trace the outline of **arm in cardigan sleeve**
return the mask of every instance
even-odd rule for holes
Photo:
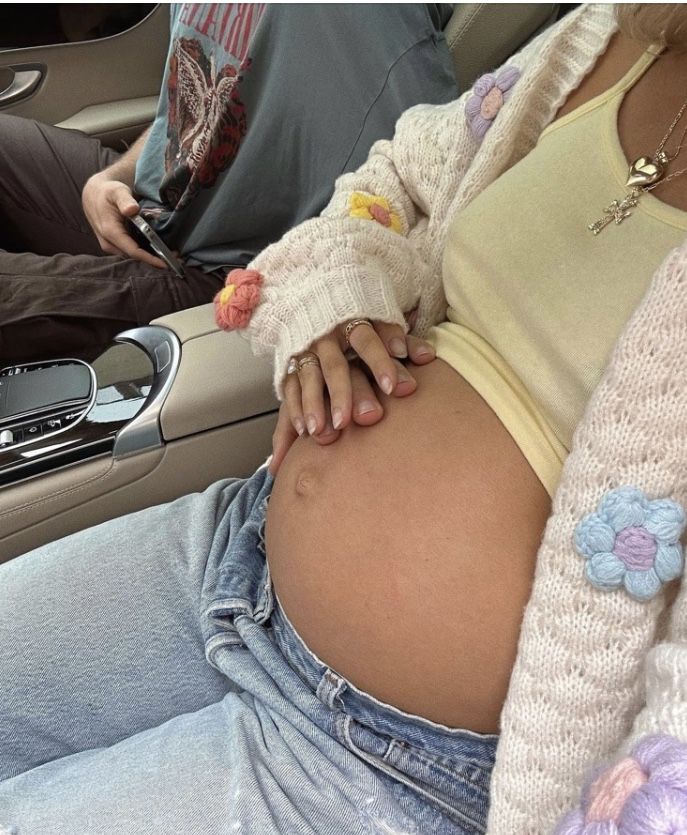
[[[275,354],[275,388],[279,394],[289,356],[302,351],[341,322],[360,316],[403,325],[403,313],[419,305],[415,332],[421,335],[445,315],[446,303],[442,284],[441,265],[447,229],[455,203],[454,199],[481,146],[466,120],[466,105],[473,94],[471,89],[455,101],[444,105],[417,105],[400,116],[393,139],[375,142],[366,163],[358,170],[338,178],[332,200],[320,217],[304,222],[266,249],[248,266],[262,277],[261,296],[244,331],[257,355]],[[523,77],[539,59],[543,45],[565,21],[539,34],[506,63]],[[525,105],[540,107],[526,84],[520,97],[517,121],[506,119],[512,127],[504,146],[512,150],[516,135],[526,143]],[[389,217],[378,211],[366,219],[353,213],[355,197],[378,199]],[[487,140],[491,153],[507,164],[504,149]],[[502,111],[513,108],[509,100]],[[478,179],[484,181],[484,165]],[[595,16],[585,8],[581,14]],[[480,190],[475,183],[472,196]]]
[[[275,388],[279,394],[288,357],[305,349],[344,320],[362,316],[382,321],[404,324],[404,312],[413,308],[422,294],[443,294],[439,256],[428,260],[427,228],[435,208],[434,197],[446,178],[446,161],[458,143],[467,149],[461,169],[465,171],[478,146],[466,125],[463,112],[466,93],[461,99],[442,106],[419,105],[406,112],[398,122],[393,140],[380,140],[372,147],[368,160],[359,170],[339,177],[332,200],[320,217],[304,222],[286,234],[280,241],[267,248],[248,266],[261,274],[263,282],[260,300],[245,331],[256,354],[275,353]],[[387,225],[352,213],[355,203],[367,200],[380,198],[380,205],[388,205]]]

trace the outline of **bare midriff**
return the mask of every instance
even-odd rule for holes
[[[523,612],[530,593],[537,550],[550,509],[550,498],[505,428],[487,404],[463,378],[440,359],[412,371],[418,382],[417,392],[406,398],[382,397],[385,416],[375,427],[350,426],[332,446],[320,447],[311,438],[296,441],[278,472],[268,509],[266,533],[267,556],[277,597],[297,631],[324,663],[357,686],[387,704],[447,726],[496,733],[514,661]]]

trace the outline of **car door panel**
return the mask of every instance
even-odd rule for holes
[[[111,142],[131,136],[132,130],[140,132],[152,119],[163,73],[169,38],[169,13],[167,5],[158,5],[146,18],[125,32],[97,40],[15,49],[0,50],[0,112],[39,120],[48,123],[77,128]],[[1,91],[20,86],[26,87],[23,95],[4,105]],[[26,74],[41,72],[39,79]]]
[[[155,116],[159,96],[153,95],[89,106],[84,108],[69,118],[57,123],[58,127],[79,130],[98,139],[108,146],[115,146],[117,142],[131,143],[150,125]]]

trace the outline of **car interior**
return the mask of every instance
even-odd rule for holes
[[[213,306],[209,304],[160,318],[147,325],[123,332],[91,364],[67,357],[17,366],[4,366],[0,356],[0,562],[80,529],[202,489],[223,477],[249,475],[269,454],[278,409],[269,361],[254,357],[246,340],[238,332],[225,333],[215,324]],[[112,147],[122,150],[153,121],[165,62],[169,34],[167,6],[144,7],[145,17],[124,31],[93,38],[87,29],[85,38],[42,45],[5,47],[0,38],[0,111],[86,132]],[[570,8],[556,4],[457,4],[445,33],[452,54],[459,92],[466,90],[479,75],[496,67]]]

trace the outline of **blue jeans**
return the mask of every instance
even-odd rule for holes
[[[497,737],[444,727],[377,702],[327,667],[303,644],[275,598],[263,547],[264,516],[273,479],[261,468],[251,479],[219,482],[202,493],[116,520],[49,545],[0,567],[0,831],[28,835],[110,835],[114,833],[218,835],[222,833],[344,835],[356,833],[482,833]]]

